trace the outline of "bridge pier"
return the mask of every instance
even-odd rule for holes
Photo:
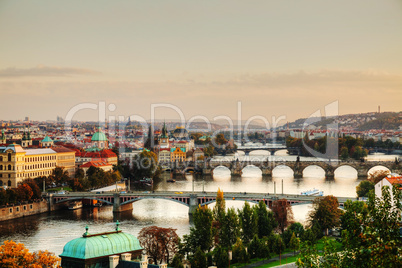
[[[113,206],[113,213],[120,213],[124,211],[133,210],[132,203],[128,203],[128,204],[121,205],[120,198],[120,193],[117,193],[113,194],[114,201]]]
[[[189,203],[189,213],[188,213],[191,217],[196,210],[197,210],[198,206],[198,198],[197,194],[190,194]]]

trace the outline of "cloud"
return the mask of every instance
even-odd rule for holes
[[[32,68],[8,68],[0,70],[0,77],[58,77],[62,77],[74,75],[96,75],[101,73],[99,72],[88,69],[68,67],[63,67],[47,66],[39,65]]]

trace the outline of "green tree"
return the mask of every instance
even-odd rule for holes
[[[176,254],[173,258],[172,262],[170,263],[169,267],[178,268],[184,268],[184,266],[182,262],[183,256],[179,254]]]
[[[214,217],[213,224],[213,232],[214,240],[215,244],[219,244],[222,236],[223,228],[224,230],[223,225],[225,218],[225,213],[226,203],[225,203],[223,191],[218,188],[218,189],[215,208],[214,206],[213,211],[213,219]]]
[[[220,246],[217,246],[214,250],[213,254],[214,258],[214,261],[217,267],[218,268],[227,268],[229,265],[229,258],[228,251],[224,248]]]
[[[140,154],[136,155],[133,159],[133,166],[131,170],[131,176],[138,179],[149,178],[157,177],[161,173],[161,169],[158,165],[157,155],[153,152],[148,150],[143,150]]]
[[[340,222],[340,216],[342,215],[342,211],[339,208],[339,204],[337,198],[331,195],[323,197],[317,197],[313,202],[313,210],[309,212],[308,216],[308,220],[310,224],[313,228],[315,224],[316,225],[320,226],[321,231],[326,231],[328,234],[328,229],[339,226]]]
[[[356,185],[356,192],[358,197],[368,197],[369,192],[372,190],[374,190],[374,183],[368,180],[363,180],[365,181],[361,181],[357,187]]]
[[[289,244],[289,248],[293,250],[294,251],[294,255],[295,255],[295,251],[299,249],[300,241],[298,237],[297,238],[294,232],[293,233],[290,240]]]
[[[190,235],[184,235],[183,238],[185,246],[183,250],[185,252],[193,253],[193,255],[199,246],[203,252],[208,251],[212,248],[213,236],[212,224],[213,220],[213,214],[211,210],[207,206],[203,206],[198,208],[193,215],[194,227],[190,228]]]
[[[222,226],[222,235],[220,240],[220,244],[224,247],[231,248],[235,244],[238,237],[240,237],[240,233],[239,218],[234,208],[229,208],[225,216]]]
[[[238,210],[239,218],[240,219],[241,233],[243,242],[247,244],[251,241],[255,234],[257,234],[258,228],[258,216],[255,211],[255,210],[251,208],[250,204],[246,201],[243,206],[242,210]]]
[[[276,228],[278,224],[274,216],[274,213],[268,209],[263,200],[259,201],[258,205],[253,206],[253,208],[257,216],[257,221],[258,237],[260,238],[264,237],[268,237],[272,231]]]
[[[207,268],[207,261],[206,256],[204,252],[200,247],[198,247],[194,255],[190,260],[191,266],[193,268]]]
[[[340,154],[341,159],[343,160],[347,160],[349,157],[349,151],[347,147],[346,146],[342,146],[344,147],[341,147]]]
[[[247,263],[249,260],[249,256],[241,239],[239,238],[237,238],[237,240],[234,246],[233,245],[232,255],[233,263]]]

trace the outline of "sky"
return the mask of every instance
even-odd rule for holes
[[[212,120],[226,116],[235,119],[266,118],[269,122],[280,117],[289,122],[299,118],[304,118],[318,111],[324,112],[327,105],[337,101],[339,114],[374,112],[380,104],[382,111],[401,111],[402,89],[402,0],[377,1],[369,0],[304,0],[248,0],[195,1],[181,0],[154,0],[150,1],[118,0],[55,1],[51,0],[1,0],[0,8],[0,120],[18,120],[29,116],[31,120],[55,120],[57,116],[79,120],[98,120],[102,114],[107,117],[175,119],[182,115],[185,119],[206,118]],[[76,109],[92,103],[93,109]]]

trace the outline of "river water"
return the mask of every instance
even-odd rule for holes
[[[25,244],[31,251],[42,250],[48,250],[58,255],[62,253],[63,247],[68,241],[80,237],[85,231],[85,227],[88,223],[90,233],[113,231],[116,219],[121,222],[120,228],[125,232],[130,233],[136,236],[143,227],[154,225],[162,227],[171,227],[176,229],[179,236],[189,233],[190,224],[187,207],[175,202],[155,199],[138,201],[133,204],[133,211],[126,212],[118,215],[113,215],[112,207],[106,206],[99,208],[86,208],[75,210],[63,210],[4,222],[0,222],[0,241],[11,240]],[[335,179],[325,179],[324,172],[321,168],[313,166],[305,169],[303,178],[294,178],[291,169],[278,167],[274,169],[272,177],[262,176],[260,170],[255,167],[244,168],[242,176],[232,176],[226,168],[218,167],[212,176],[198,176],[188,175],[177,177],[175,183],[166,183],[169,175],[165,174],[161,181],[154,185],[154,190],[183,191],[212,191],[216,192],[219,188],[225,192],[232,192],[283,193],[295,194],[314,188],[324,191],[324,195],[331,195],[349,197],[355,197],[356,186],[366,178],[358,178],[355,170],[349,167],[338,168],[335,173]],[[295,205],[293,209],[295,220],[305,223],[306,214],[311,209],[311,205]],[[368,160],[394,160],[395,156],[374,155],[369,156]],[[258,152],[247,156],[242,155],[228,156],[243,158],[247,157],[256,158],[270,157]],[[227,207],[241,208],[244,202],[231,200],[226,203]],[[284,155],[279,157],[292,158],[293,156]],[[310,158],[300,160],[315,160]]]

